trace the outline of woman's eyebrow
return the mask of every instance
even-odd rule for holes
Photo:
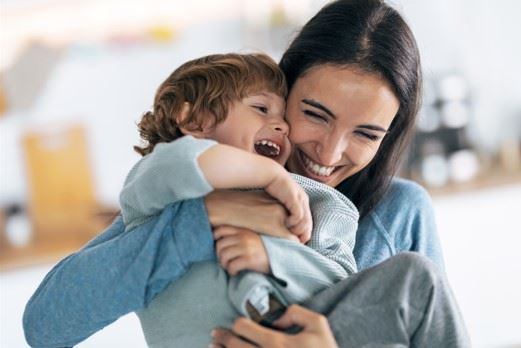
[[[310,99],[302,99],[301,101],[306,104],[314,107],[319,109],[323,111],[333,118],[334,119],[336,119],[336,117],[332,111],[331,111],[326,107],[320,103],[314,100]]]
[[[370,130],[377,131],[385,133],[388,133],[388,130],[379,126],[375,125],[368,124],[365,124],[357,126],[357,128],[361,128]]]

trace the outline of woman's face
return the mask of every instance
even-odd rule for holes
[[[290,129],[289,137],[294,149],[286,166],[292,172],[306,176],[334,187],[349,177],[365,168],[374,157],[399,108],[399,101],[386,80],[376,74],[368,73],[353,67],[338,67],[330,65],[319,65],[309,70],[294,83],[288,98],[286,116]]]

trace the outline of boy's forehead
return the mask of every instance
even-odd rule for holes
[[[263,89],[264,90],[249,91],[245,94],[244,99],[248,98],[263,97],[269,99],[277,100],[281,100],[284,101],[284,96],[281,95],[274,92],[275,91],[270,91]]]

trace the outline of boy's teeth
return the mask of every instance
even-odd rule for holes
[[[268,140],[263,140],[257,143],[258,144],[266,145],[276,148],[279,152],[280,150],[280,146]]]
[[[331,167],[321,166],[316,163],[312,161],[306,156],[305,155],[301,157],[303,157],[305,164],[307,168],[308,169],[315,174],[321,176],[329,176],[335,168],[336,167]]]
[[[261,151],[262,153],[261,154],[267,155],[271,157],[280,155],[279,154],[281,149],[279,145],[268,140],[263,140],[256,142],[255,145],[262,145],[271,148],[271,150],[267,150],[257,149],[257,151]]]

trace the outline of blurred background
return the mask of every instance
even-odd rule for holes
[[[59,259],[77,249],[107,225],[118,210],[118,195],[126,174],[139,157],[131,148],[139,142],[136,124],[142,114],[151,108],[156,87],[183,61],[210,53],[263,51],[278,59],[298,29],[328,1],[321,0],[15,0],[0,0],[0,347],[25,347],[21,319],[24,305],[44,276]],[[517,218],[521,211],[521,30],[518,20],[521,4],[518,0],[396,0],[391,2],[405,16],[415,33],[422,53],[425,81],[424,102],[415,140],[401,169],[401,175],[420,182],[432,193],[449,278],[476,347],[521,347],[521,252],[521,225]],[[84,347],[145,346],[136,316],[129,315],[79,345]]]

